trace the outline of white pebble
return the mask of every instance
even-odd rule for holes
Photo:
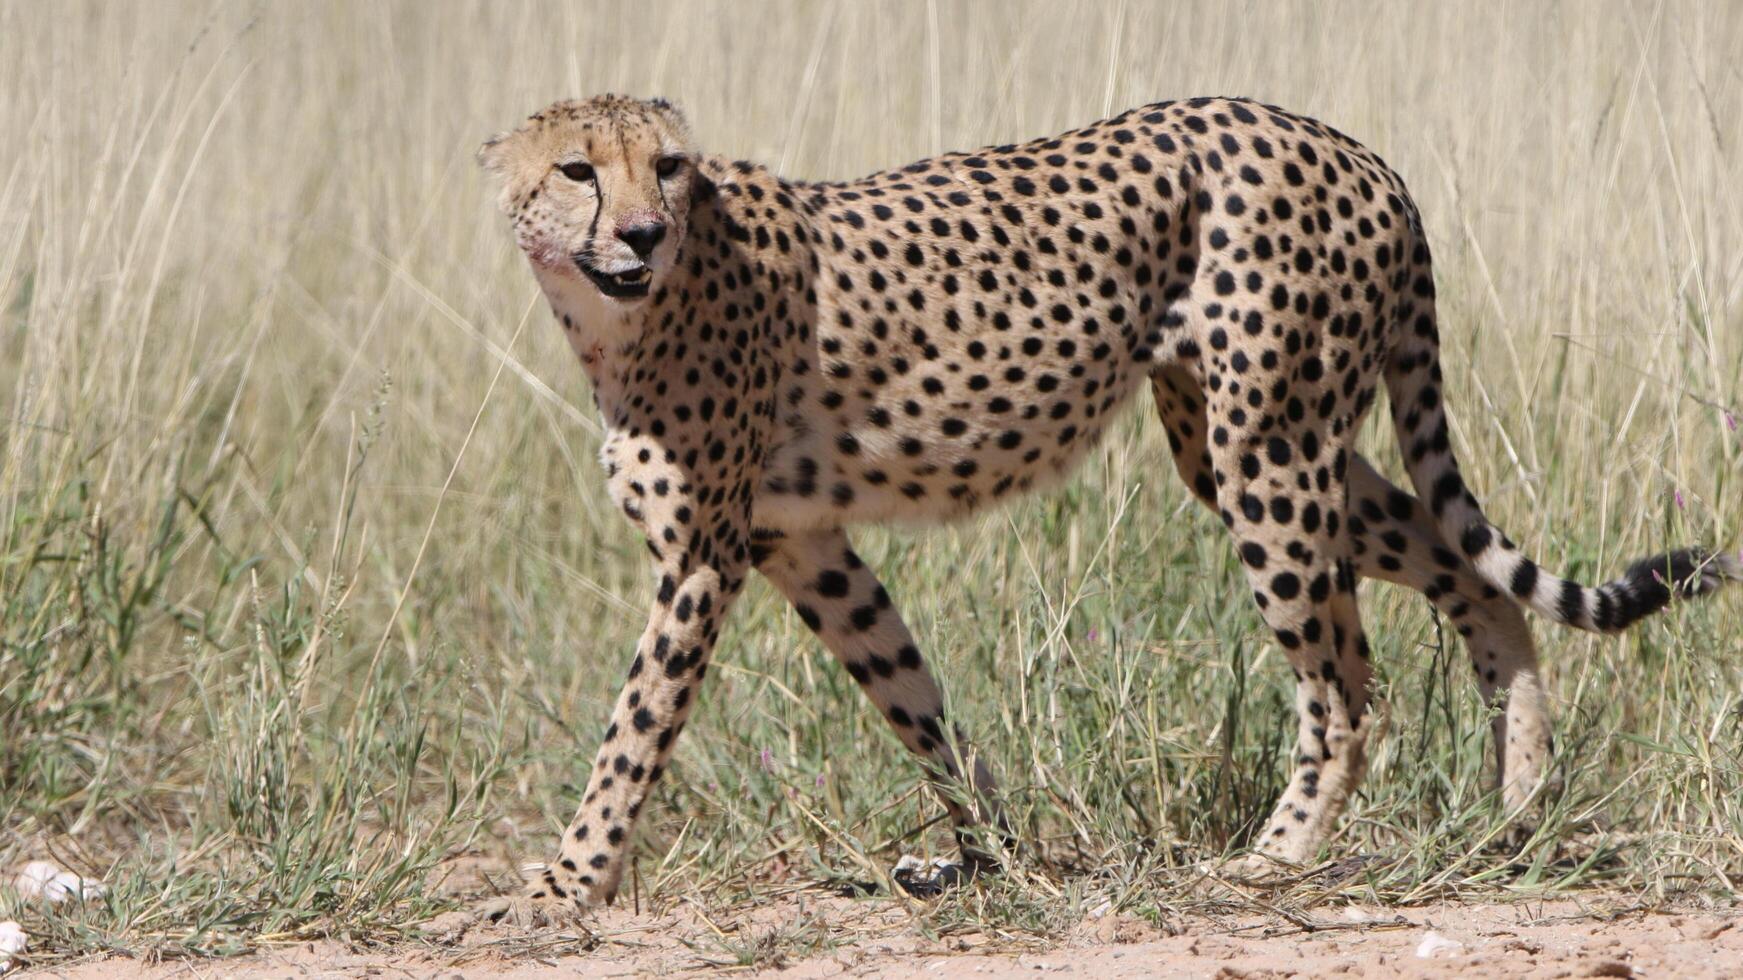
[[[13,960],[16,955],[25,952],[28,946],[28,938],[19,923],[10,920],[0,923],[0,973],[6,972],[14,965]]]
[[[1415,955],[1419,958],[1432,958],[1441,953],[1453,954],[1464,946],[1460,942],[1448,939],[1431,930],[1427,932],[1416,950]]]
[[[21,897],[27,900],[44,899],[51,904],[58,904],[72,897],[91,899],[100,897],[107,892],[106,886],[99,882],[84,878],[70,871],[65,871],[50,861],[32,861],[25,866],[15,879],[14,886]]]

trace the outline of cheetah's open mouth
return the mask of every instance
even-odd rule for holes
[[[639,298],[648,295],[651,279],[651,270],[646,264],[623,272],[610,273],[597,270],[577,256],[573,259],[577,267],[586,274],[605,295],[614,298]]]

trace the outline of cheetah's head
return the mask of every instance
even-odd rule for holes
[[[675,262],[686,231],[692,185],[697,180],[689,127],[680,112],[664,100],[645,101],[607,94],[586,100],[558,102],[540,111],[515,130],[488,141],[478,153],[482,166],[500,180],[500,208],[512,219],[519,244],[547,289],[573,289],[585,282],[613,302],[632,305],[648,295],[656,282]]]

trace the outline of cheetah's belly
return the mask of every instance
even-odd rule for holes
[[[993,389],[971,400],[942,398],[915,416],[897,409],[882,414],[865,410],[824,429],[815,424],[822,412],[793,415],[787,425],[794,435],[771,451],[755,504],[755,525],[790,532],[852,524],[887,522],[931,523],[950,520],[1064,479],[1097,441],[1115,415],[1148,378],[1147,371],[1133,367],[1103,382],[1086,376],[1072,378],[1045,397],[1012,390],[1008,409],[995,401],[996,412],[984,410]],[[863,417],[878,420],[854,424],[838,424]]]

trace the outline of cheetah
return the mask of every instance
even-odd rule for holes
[[[694,705],[725,615],[753,568],[783,594],[940,785],[968,872],[995,868],[1010,840],[990,771],[942,709],[939,687],[888,591],[849,543],[848,526],[957,519],[1065,477],[1142,387],[1151,388],[1180,477],[1229,530],[1258,610],[1295,673],[1299,721],[1292,774],[1252,853],[1293,865],[1315,857],[1364,772],[1372,672],[1356,599],[1361,577],[1420,590],[1464,637],[1482,696],[1499,706],[1493,732],[1504,803],[1523,809],[1541,782],[1551,734],[1525,608],[1579,630],[1619,631],[1678,597],[1708,593],[1741,572],[1733,556],[1683,549],[1636,563],[1612,582],[1591,588],[1547,573],[1486,519],[1462,478],[1449,443],[1429,252],[1419,212],[1397,174],[1355,140],[1315,120],[1243,98],[1205,98],[1148,105],[1055,137],[938,156],[851,182],[811,183],[698,152],[683,114],[669,102],[609,95],[548,106],[479,151],[521,249],[586,374],[606,432],[600,453],[611,499],[646,539],[654,580],[651,607],[578,809],[552,865],[535,867],[523,903],[571,911],[614,899],[634,825]],[[1356,431],[1383,384],[1415,494],[1393,485],[1354,450]]]

